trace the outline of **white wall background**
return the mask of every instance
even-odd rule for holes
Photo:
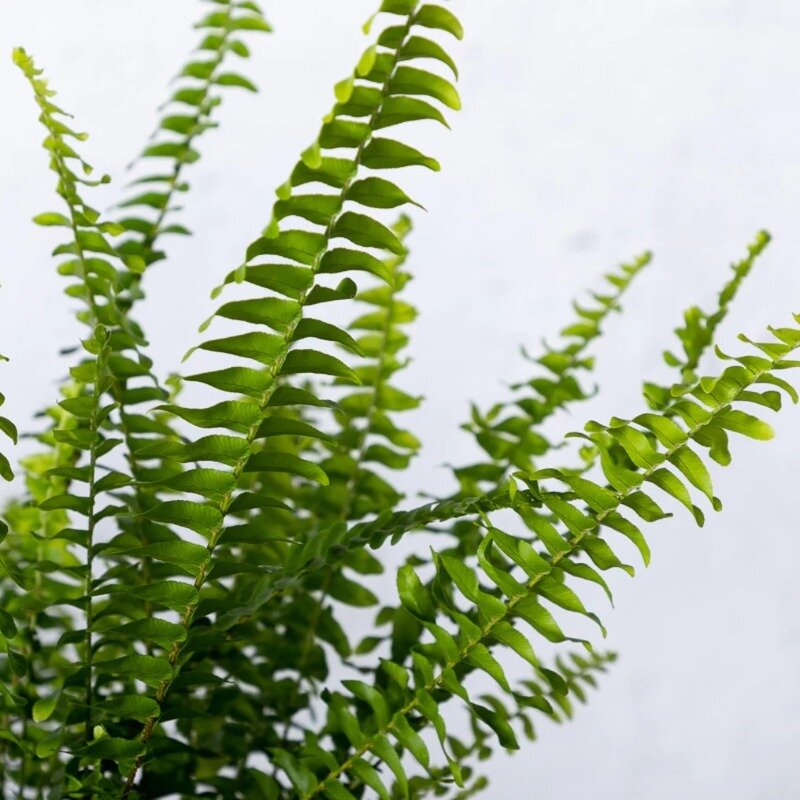
[[[776,236],[724,328],[726,343],[740,330],[757,335],[766,323],[781,324],[799,307],[800,185],[800,5],[789,0],[616,0],[607,3],[506,0],[490,3],[462,0],[453,5],[467,27],[467,41],[453,49],[462,67],[463,112],[453,118],[454,132],[427,131],[420,139],[443,163],[442,175],[417,174],[407,183],[430,213],[418,218],[413,241],[413,298],[422,312],[408,385],[428,397],[412,424],[428,445],[407,487],[445,488],[444,461],[462,462],[474,456],[469,440],[457,430],[472,398],[485,404],[500,396],[503,383],[526,374],[516,347],[555,332],[567,320],[569,300],[616,263],[649,246],[656,263],[638,282],[598,350],[602,396],[559,423],[560,429],[639,409],[638,381],[665,375],[657,357],[689,302],[710,304],[732,261],[760,226]],[[777,420],[778,439],[766,445],[736,442],[733,467],[716,478],[726,509],[699,532],[683,516],[652,531],[654,565],[632,582],[619,582],[608,642],[622,657],[574,723],[561,729],[542,723],[538,745],[514,758],[499,757],[491,767],[491,800],[559,797],[638,800],[787,798],[798,796],[797,754],[800,743],[800,587],[796,506],[800,412],[790,409]],[[55,376],[64,370],[55,349],[77,331],[48,256],[51,237],[28,222],[35,213],[56,206],[28,88],[5,55],[23,43],[47,69],[63,103],[92,135],[86,152],[98,168],[113,173],[118,190],[127,163],[151,131],[165,85],[197,38],[189,26],[199,13],[193,1],[4,0],[0,38],[3,121],[0,127],[0,350],[14,359],[2,368],[2,386],[14,419],[52,398]],[[151,300],[141,312],[159,368],[173,369],[211,307],[207,291],[233,265],[267,219],[273,192],[331,104],[331,84],[347,73],[364,44],[359,25],[373,9],[374,1],[270,0],[267,11],[278,32],[255,43],[255,57],[246,70],[263,88],[257,97],[229,94],[220,115],[225,130],[206,136],[184,217],[197,236],[172,244],[172,261],[148,276]]]

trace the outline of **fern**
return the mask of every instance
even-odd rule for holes
[[[184,178],[185,170],[201,157],[197,149],[198,139],[208,130],[216,127],[213,117],[214,110],[223,101],[218,89],[235,86],[251,92],[257,91],[255,84],[245,76],[225,69],[225,63],[232,55],[246,60],[251,53],[247,45],[240,37],[243,33],[272,31],[260,8],[255,2],[231,0],[219,3],[214,0],[215,10],[205,15],[194,27],[204,31],[204,37],[197,48],[195,57],[184,65],[178,76],[178,82],[165,106],[168,112],[159,121],[157,130],[140,156],[141,161],[157,160],[162,171],[140,177],[133,181],[134,193],[119,203],[126,216],[119,221],[129,234],[118,247],[118,251],[140,258],[146,267],[166,257],[165,253],[157,249],[159,240],[163,235],[186,235],[190,232],[185,226],[167,219],[180,209],[173,205],[179,195],[190,190]],[[139,286],[142,273],[135,273],[126,292],[125,305],[131,305],[140,297]]]
[[[497,487],[506,476],[506,465],[530,471],[536,459],[546,455],[552,447],[540,429],[547,419],[570,404],[590,397],[579,383],[579,373],[593,368],[593,359],[585,355],[587,349],[602,332],[602,327],[609,314],[620,309],[619,302],[635,277],[651,260],[651,253],[643,253],[631,263],[622,265],[619,272],[605,275],[611,290],[610,294],[592,293],[595,307],[582,307],[576,303],[577,320],[562,330],[560,335],[568,341],[561,348],[553,349],[545,344],[544,353],[531,361],[547,370],[547,374],[510,387],[517,393],[513,401],[497,403],[483,414],[473,405],[471,422],[463,427],[472,433],[477,443],[493,461],[489,463],[480,463],[453,469],[463,492],[467,496],[479,492],[487,479]]]
[[[160,122],[156,141],[145,150],[141,159],[167,160],[172,166],[166,175],[149,175],[133,182],[135,186],[147,185],[148,191],[130,197],[120,204],[121,208],[158,212],[152,221],[145,216],[127,217],[118,222],[128,235],[115,249],[135,268],[118,273],[119,282],[116,288],[116,308],[140,337],[142,332],[129,316],[134,302],[144,296],[140,287],[144,268],[165,256],[156,247],[163,234],[188,234],[186,227],[176,224],[164,225],[167,216],[175,211],[170,205],[177,193],[188,191],[188,185],[182,178],[183,170],[200,156],[195,147],[200,135],[213,126],[210,117],[222,99],[213,92],[216,87],[239,86],[254,92],[256,87],[240,74],[221,71],[221,67],[231,53],[246,59],[249,55],[247,44],[235,37],[242,32],[270,30],[260,10],[255,3],[222,3],[223,9],[205,15],[196,26],[208,32],[196,50],[209,61],[192,60],[180,71],[180,84],[167,103],[171,110],[188,107],[194,110],[190,115],[167,114]],[[55,405],[39,414],[50,421],[50,428],[35,436],[47,449],[25,459],[25,480],[28,496],[37,506],[53,492],[54,469],[69,470],[76,457],[75,451],[64,440],[54,440],[54,431],[69,423],[68,415]],[[121,379],[113,387],[115,398],[121,409],[120,430],[124,438],[130,473],[139,480],[147,480],[146,469],[135,460],[136,434],[159,434],[172,439],[175,435],[162,415],[135,413],[133,406],[156,399],[163,400],[167,395],[152,372],[148,376],[156,388],[156,392],[140,388],[130,392]],[[66,524],[63,513],[39,511],[23,498],[12,502],[8,511],[15,519],[15,528],[29,530],[45,525],[52,536]],[[136,483],[128,502],[140,513],[155,503],[144,485]],[[65,398],[80,396],[84,387],[72,379],[60,390]],[[66,493],[71,481],[63,476],[57,494]],[[55,219],[45,215],[36,219],[43,224],[52,224]],[[15,547],[25,549],[25,542],[16,540]],[[180,134],[177,144],[170,134]],[[25,553],[17,552],[15,557],[24,559]]]
[[[513,692],[489,645],[503,645],[536,668],[540,663],[530,642],[510,621],[520,619],[546,639],[564,641],[561,625],[538,600],[545,599],[566,610],[596,619],[568,584],[568,577],[606,584],[598,570],[633,569],[620,561],[602,534],[607,528],[631,539],[648,559],[643,534],[621,511],[624,506],[649,522],[666,516],[642,486],[648,481],[684,504],[691,485],[706,495],[715,507],[719,507],[706,467],[688,442],[702,443],[704,432],[717,425],[759,439],[771,437],[770,426],[733,405],[747,400],[754,387],[774,377],[772,373],[799,365],[787,358],[800,344],[799,328],[783,328],[772,331],[773,340],[757,345],[766,357],[746,354],[716,378],[707,378],[693,387],[675,405],[686,428],[662,415],[641,415],[631,422],[614,418],[608,426],[590,423],[585,436],[608,431],[624,448],[638,469],[626,470],[600,455],[604,474],[614,490],[561,470],[547,469],[522,477],[529,489],[513,495],[510,505],[522,516],[528,513],[547,552],[539,554],[525,539],[503,532],[484,517],[484,535],[474,568],[443,554],[437,557],[434,591],[427,591],[411,565],[403,568],[397,576],[400,602],[425,627],[431,638],[415,650],[413,671],[388,661],[381,664],[392,694],[383,683],[374,686],[347,684],[348,696],[338,692],[330,697],[327,732],[346,736],[350,744],[335,765],[314,740],[305,740],[299,758],[284,758],[286,776],[301,798],[346,796],[345,779],[352,775],[366,781],[364,755],[375,751],[390,766],[396,766],[398,782],[406,780],[398,755],[391,757],[388,750],[408,750],[425,770],[430,762],[429,751],[415,729],[432,723],[444,745],[445,725],[439,709],[442,694],[461,698],[475,715],[494,730],[503,746],[512,750],[518,747],[507,717],[472,702],[460,672],[483,671],[508,695]],[[456,783],[461,781],[460,770],[444,748]],[[545,509],[563,525],[562,533],[538,509]],[[500,598],[482,588],[482,581],[500,592]],[[551,480],[567,490],[550,489]],[[365,716],[360,701],[371,707]],[[577,561],[583,553],[592,563]],[[377,786],[381,779],[374,774],[371,779]],[[444,617],[451,630],[439,623]],[[441,695],[436,703],[431,692]]]
[[[25,50],[13,54],[33,90],[62,209],[37,216],[36,223],[63,228],[67,240],[54,251],[85,332],[58,400],[46,411],[45,451],[19,461],[26,494],[8,504],[0,530],[0,797],[117,798],[177,796],[277,800],[476,797],[489,785],[480,768],[498,746],[512,751],[537,735],[538,719],[566,722],[615,657],[597,651],[570,615],[582,616],[604,633],[604,621],[578,594],[590,582],[611,597],[605,571],[635,572],[615,551],[622,536],[649,562],[647,525],[668,516],[659,503],[682,504],[702,525],[701,496],[719,511],[707,462],[730,463],[730,434],[769,439],[773,430],[746,407],[780,410],[783,394],[799,399],[783,371],[799,366],[800,318],[749,348],[712,376],[699,377],[701,361],[768,237],[761,232],[723,289],[713,313],[690,308],[677,332],[683,355],[665,357],[678,374],[674,386],[645,385],[649,412],[588,424],[558,442],[546,437],[542,427],[555,414],[593,393],[582,382],[594,363],[589,349],[650,254],[623,266],[562,331],[563,343],[533,359],[537,373],[484,413],[475,408],[467,428],[487,456],[478,464],[454,468],[460,491],[417,507],[409,506],[392,475],[409,467],[421,444],[401,420],[420,403],[401,383],[415,310],[408,300],[412,199],[401,186],[406,166],[439,170],[438,161],[404,142],[406,123],[447,124],[446,111],[458,109],[457,66],[443,44],[463,34],[452,11],[416,0],[385,0],[365,27],[373,42],[334,91],[336,103],[280,188],[265,227],[212,295],[226,294],[187,357],[205,359],[199,370],[170,381],[155,374],[144,333],[132,317],[147,269],[167,257],[161,236],[188,232],[174,217],[201,134],[211,129],[221,87],[255,88],[249,79],[228,70],[228,57],[249,55],[240,34],[270,30],[259,7],[248,0],[217,0],[199,25],[205,38],[184,70],[141,162],[158,159],[164,170],[137,179],[120,204],[128,216],[111,221],[90,206],[91,169],[79,152],[82,140]],[[368,577],[396,572],[397,603],[381,605]],[[351,609],[373,610],[374,626],[360,642],[352,637]],[[585,460],[578,467],[560,464],[562,446],[577,443]],[[396,570],[386,549],[404,539],[406,561]],[[507,659],[520,658],[526,671],[512,684],[506,675]],[[430,551],[416,546],[418,531],[432,532]],[[16,442],[16,427],[0,416],[0,431]],[[12,479],[11,461],[1,455],[0,476]],[[468,715],[468,726],[454,724],[455,705]],[[356,306],[350,325],[340,307]]]
[[[765,231],[759,231],[753,241],[748,247],[748,253],[746,257],[732,265],[733,277],[725,283],[718,296],[717,308],[711,313],[702,311],[698,306],[691,306],[684,313],[683,326],[674,330],[683,351],[683,356],[677,356],[668,350],[664,352],[663,357],[667,365],[679,371],[681,382],[689,384],[696,380],[696,371],[704,354],[714,341],[716,330],[724,320],[741,286],[750,273],[757,259],[769,243],[770,235]],[[643,393],[649,405],[655,409],[663,409],[673,401],[668,388],[646,381],[643,386]]]

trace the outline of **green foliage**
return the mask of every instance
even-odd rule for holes
[[[385,0],[365,28],[373,39],[351,73],[335,85],[333,107],[281,186],[264,228],[212,294],[226,294],[187,357],[205,364],[177,381],[155,375],[143,331],[131,316],[149,267],[165,258],[161,236],[189,232],[174,220],[176,197],[189,189],[184,177],[225,87],[254,88],[249,79],[228,69],[228,56],[248,57],[242,35],[270,30],[260,9],[250,0],[213,0],[198,51],[184,68],[140,163],[157,160],[157,172],[139,178],[120,205],[127,217],[108,220],[90,205],[91,169],[78,151],[85,135],[74,131],[40,71],[21,48],[13,56],[34,91],[61,208],[35,217],[35,223],[64,228],[65,240],[54,252],[86,335],[68,350],[75,360],[37,438],[44,450],[19,461],[24,493],[8,503],[0,529],[0,797],[153,798],[172,796],[286,800],[476,796],[488,785],[479,768],[498,746],[511,751],[537,736],[536,717],[565,722],[616,656],[598,651],[572,624],[578,614],[605,634],[604,621],[580,596],[588,582],[611,594],[604,572],[635,570],[622,559],[621,536],[649,563],[648,525],[669,515],[660,504],[683,506],[702,525],[704,503],[719,511],[708,465],[730,463],[730,435],[769,439],[773,429],[752,411],[780,410],[783,396],[799,398],[784,376],[800,343],[800,317],[747,349],[702,377],[700,363],[768,236],[760,233],[709,315],[692,306],[677,332],[684,355],[665,358],[679,372],[673,386],[644,385],[649,409],[631,418],[588,423],[563,441],[551,441],[542,429],[551,417],[594,393],[582,383],[594,365],[588,350],[651,255],[645,253],[606,277],[608,287],[575,309],[578,318],[560,332],[564,343],[531,358],[537,373],[484,413],[475,407],[466,428],[485,455],[478,463],[453,468],[458,491],[419,507],[408,506],[391,475],[408,468],[421,443],[402,421],[421,401],[402,386],[414,309],[407,297],[411,199],[402,184],[408,166],[439,170],[438,161],[405,142],[405,129],[425,121],[447,126],[447,111],[459,109],[456,63],[446,47],[463,32],[451,10],[416,0]],[[349,619],[365,610],[375,617],[369,635],[354,642]],[[403,539],[410,556],[389,576],[387,548]],[[577,443],[582,460],[559,465],[566,445]],[[433,548],[414,547],[413,532],[433,532]],[[505,667],[517,658],[525,677],[510,682]],[[0,416],[0,432],[16,443],[15,425]],[[0,476],[12,479],[11,463],[2,455]],[[350,325],[337,308],[356,306]],[[453,725],[455,705],[469,724]]]
[[[170,220],[178,208],[174,205],[178,197],[190,189],[184,178],[185,169],[200,158],[197,148],[199,138],[207,131],[217,126],[211,116],[222,101],[221,88],[238,87],[254,93],[258,88],[245,76],[228,70],[226,64],[232,57],[248,59],[251,51],[243,38],[251,32],[269,32],[271,28],[256,3],[232,1],[214,4],[218,7],[206,15],[195,25],[204,34],[192,59],[180,71],[155,132],[139,157],[141,163],[157,163],[157,171],[147,173],[133,181],[129,188],[128,197],[118,204],[126,216],[119,220],[129,235],[117,246],[120,252],[140,257],[146,266],[164,258],[166,254],[156,248],[163,235],[185,235],[190,233],[186,227]],[[132,303],[141,297],[137,280],[127,289],[126,303]]]
[[[479,492],[485,482],[499,486],[506,476],[508,469],[515,467],[527,471],[533,470],[535,461],[549,453],[554,447],[540,431],[542,425],[557,412],[590,396],[580,384],[579,374],[592,369],[595,360],[585,354],[591,343],[602,334],[602,325],[611,313],[620,309],[619,301],[635,277],[651,261],[651,253],[644,253],[630,264],[623,264],[618,272],[605,275],[611,293],[592,293],[593,306],[585,307],[574,304],[577,319],[559,333],[567,342],[560,348],[551,348],[545,344],[543,355],[528,359],[545,370],[545,374],[511,387],[515,394],[514,400],[497,403],[484,414],[473,406],[471,422],[463,427],[473,434],[477,443],[492,460],[488,463],[480,463],[454,469],[455,474],[466,496]]]

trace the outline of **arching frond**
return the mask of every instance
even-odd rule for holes
[[[623,512],[632,512],[648,523],[666,516],[650,493],[652,485],[685,505],[691,488],[701,491],[718,510],[708,470],[690,444],[704,446],[706,431],[717,426],[758,439],[770,438],[770,426],[737,407],[781,371],[800,365],[789,358],[800,345],[800,327],[772,329],[770,340],[756,345],[761,355],[743,355],[717,377],[706,377],[689,389],[675,388],[681,396],[674,409],[683,423],[659,414],[643,414],[631,421],[613,418],[608,425],[588,424],[584,435],[600,447],[602,469],[611,489],[569,472],[549,468],[529,475],[519,474],[529,488],[514,495],[513,508],[535,532],[544,549],[539,552],[523,537],[503,532],[484,515],[484,536],[474,566],[441,554],[435,556],[436,578],[430,592],[409,564],[398,575],[399,600],[428,634],[414,650],[412,671],[387,661],[377,679],[383,703],[378,704],[372,691],[349,684],[328,698],[328,734],[340,749],[336,762],[314,740],[307,737],[299,753],[278,762],[300,798],[350,796],[349,785],[352,780],[365,780],[365,757],[374,752],[391,767],[406,750],[427,770],[431,754],[416,732],[420,725],[431,724],[437,730],[456,782],[462,780],[458,765],[446,748],[444,719],[439,711],[443,694],[460,698],[475,715],[493,729],[504,748],[516,749],[516,738],[504,718],[477,705],[464,684],[467,673],[478,670],[494,680],[508,696],[513,692],[491,648],[506,647],[536,668],[540,664],[532,643],[538,635],[556,643],[566,638],[562,625],[540,600],[602,623],[587,609],[571,585],[585,580],[606,586],[599,571],[615,568],[633,571],[617,557],[608,540],[618,533],[634,542],[646,561],[649,555],[643,533]],[[597,432],[611,434],[626,450],[636,469],[623,470],[604,456]],[[511,623],[526,622],[534,633],[528,637]],[[439,702],[431,702],[433,693],[439,695]]]

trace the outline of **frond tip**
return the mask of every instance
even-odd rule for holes
[[[527,359],[543,369],[544,373],[511,387],[514,393],[511,399],[497,403],[485,413],[473,406],[471,421],[462,427],[473,435],[476,442],[492,460],[454,468],[454,474],[460,485],[462,494],[468,496],[490,484],[497,488],[507,479],[509,467],[532,471],[535,463],[547,455],[553,447],[541,430],[545,422],[558,412],[592,396],[582,385],[581,375],[592,371],[594,360],[586,351],[602,333],[604,324],[610,315],[621,310],[620,301],[636,277],[652,260],[651,253],[645,252],[605,277],[611,291],[590,293],[594,304],[584,306],[573,303],[577,319],[561,330],[560,335],[566,341],[559,347],[544,346],[544,352],[535,358],[523,351]]]
[[[682,355],[677,355],[668,350],[663,353],[664,361],[680,372],[682,384],[692,384],[696,379],[696,373],[703,357],[713,344],[717,330],[725,319],[736,296],[771,239],[770,233],[761,229],[747,248],[747,256],[731,266],[733,275],[723,286],[718,295],[717,306],[713,312],[705,312],[697,306],[690,306],[684,313],[683,324],[674,331],[681,345]],[[660,386],[646,381],[643,386],[643,393],[650,406],[657,409],[664,409],[671,401],[669,388]]]

